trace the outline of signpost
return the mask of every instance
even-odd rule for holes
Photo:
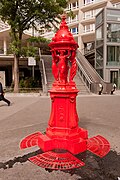
[[[32,76],[34,80],[34,66],[36,66],[36,61],[34,57],[28,57],[28,66],[32,66]]]

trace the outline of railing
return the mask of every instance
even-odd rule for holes
[[[80,51],[77,51],[77,59],[79,62],[81,66],[80,69],[83,69],[84,71],[81,70],[83,74],[82,77],[83,75],[83,79],[87,86],[90,90],[90,91],[94,93],[98,93],[99,89],[99,84],[103,84],[102,85],[104,89],[103,92],[106,93],[110,93],[112,84],[108,82],[105,82],[101,77],[92,66],[87,60],[81,53]]]
[[[47,95],[48,91],[47,86],[47,81],[46,72],[45,68],[44,61],[41,57],[41,53],[39,48],[39,53],[40,59],[42,66],[42,70],[41,75],[42,79],[43,93]],[[40,69],[40,65],[39,63],[39,67]]]
[[[84,70],[79,61],[80,60],[76,58],[76,60],[78,67],[78,74],[82,79],[84,83],[85,83],[87,87],[89,92],[91,91],[91,87],[92,81],[91,80]]]

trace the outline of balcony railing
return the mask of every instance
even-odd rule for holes
[[[80,7],[78,5],[74,6],[70,5],[72,6],[67,8],[64,10],[69,11],[73,10],[73,11],[78,9]]]
[[[74,19],[67,20],[67,24],[78,23],[78,18]]]
[[[96,31],[93,29],[86,29],[88,30],[84,30],[83,33],[88,33]]]
[[[83,20],[87,20],[90,19],[95,18],[95,15],[91,15],[87,16],[85,16],[84,15]]]

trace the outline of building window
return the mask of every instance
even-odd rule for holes
[[[74,9],[78,8],[78,1],[72,3],[72,8]]]
[[[107,9],[107,20],[116,21],[120,21],[120,10],[114,9],[116,10],[111,9]]]
[[[97,46],[103,43],[103,25],[101,26],[97,29],[96,30],[96,44]]]
[[[112,66],[120,66],[120,46],[107,46],[107,65]]]
[[[120,24],[112,24],[108,23],[107,26],[107,41],[110,42],[116,42],[120,43]]]
[[[104,16],[104,12],[102,11],[103,12],[99,12],[101,13],[97,15],[96,20],[96,27],[102,23],[103,21]]]
[[[84,5],[90,4],[94,2],[96,0],[84,0]]]
[[[94,11],[92,10],[90,11],[88,11],[84,13],[84,19],[89,19],[94,17]]]
[[[71,33],[74,34],[78,34],[78,27],[73,27],[75,28],[70,29]]]
[[[102,46],[96,49],[96,68],[104,67],[103,66],[103,46]]]
[[[85,28],[85,32],[90,32],[90,24],[88,25],[86,25]]]
[[[95,30],[95,25],[93,24],[87,24],[89,25],[85,25],[84,28],[84,33],[91,32]]]
[[[74,1],[76,2],[70,3],[69,4],[67,8],[67,10],[70,10],[75,9],[79,7],[78,5],[78,1]]]
[[[67,19],[67,23],[71,23],[79,21],[78,20],[78,14],[74,15],[73,19],[72,17],[68,17]]]

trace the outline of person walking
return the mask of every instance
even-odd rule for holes
[[[8,105],[9,107],[10,105],[11,104],[9,100],[4,97],[4,93],[2,83],[0,81],[0,101],[3,101],[7,103]]]

